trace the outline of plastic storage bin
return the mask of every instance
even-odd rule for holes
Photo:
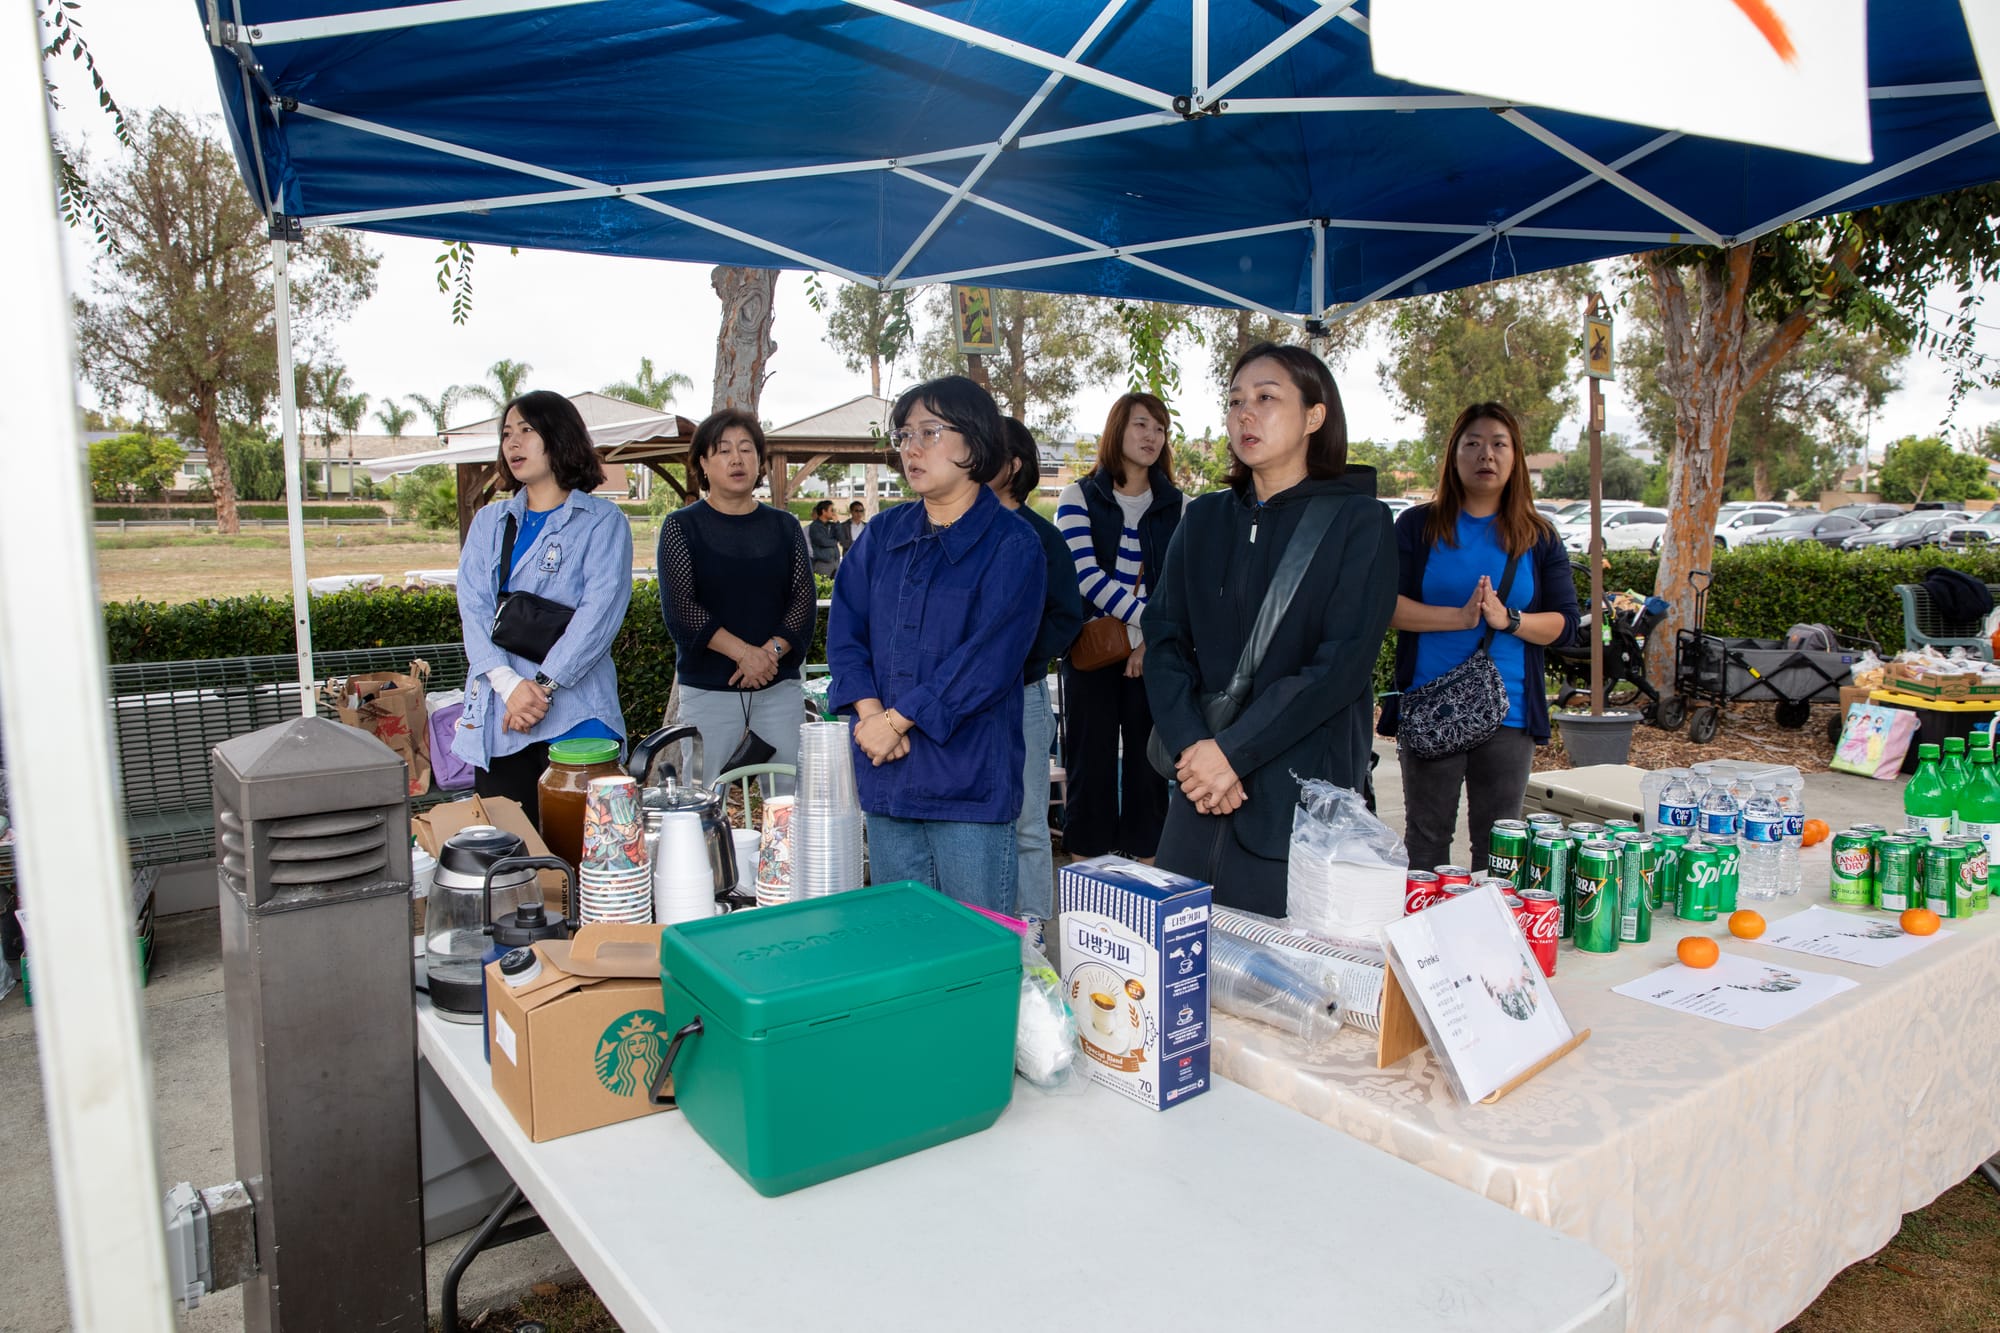
[[[663,1012],[675,1040],[669,1059],[674,1098],[699,1135],[759,1193],[779,1195],[987,1128],[1011,1099],[1021,948],[1013,933],[921,885],[904,882],[686,923],[665,930],[661,944]]]

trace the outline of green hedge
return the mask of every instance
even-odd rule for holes
[[[132,506],[98,505],[93,508],[95,521],[161,521],[214,520],[215,512],[212,506]],[[307,522],[322,519],[384,519],[388,512],[383,506],[359,504],[305,504],[302,510]],[[238,507],[239,516],[246,519],[282,520],[288,515],[284,504],[241,503]]]

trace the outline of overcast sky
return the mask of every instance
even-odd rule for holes
[[[641,356],[690,376],[696,385],[676,406],[697,419],[709,400],[719,308],[704,265],[672,263],[481,247],[475,270],[475,310],[468,325],[452,325],[448,300],[434,285],[438,242],[374,235],[381,258],[377,293],[337,335],[339,353],[358,390],[377,400],[412,392],[434,395],[447,385],[482,380],[487,366],[503,356],[532,364],[531,386],[574,392],[635,375]],[[85,0],[78,16],[110,89],[129,113],[160,105],[216,117],[220,104],[195,5],[186,0]],[[851,374],[823,339],[823,324],[807,305],[802,275],[787,272],[779,281],[771,374],[760,414],[781,425],[868,391],[867,373]],[[1366,347],[1336,371],[1354,438],[1392,441],[1416,435],[1420,423],[1399,414],[1377,376],[1381,346]],[[1903,435],[1935,433],[1944,414],[1949,382],[1940,365],[1914,357],[1903,367],[1904,386],[1871,426],[1875,448]],[[84,137],[100,159],[117,148],[81,76],[64,61],[62,131]],[[1207,360],[1199,351],[1184,360],[1179,411],[1192,434],[1220,424],[1220,390],[1203,392]],[[1094,434],[1121,384],[1084,391],[1073,408],[1074,428]],[[2000,416],[2000,394],[1988,393],[1961,407],[1955,426],[1977,426]],[[70,285],[83,290],[92,253],[80,233],[72,233]],[[2000,307],[1985,314],[1981,349],[2000,355]],[[1614,385],[1608,395],[1608,426],[1614,431],[1630,428],[1630,418]],[[1557,438],[1574,439],[1581,412],[1574,411]]]

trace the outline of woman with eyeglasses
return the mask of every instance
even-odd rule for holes
[[[1467,660],[1492,630],[1489,650],[1510,698],[1507,718],[1495,735],[1468,752],[1426,761],[1399,749],[1405,796],[1405,840],[1412,868],[1427,868],[1450,861],[1462,790],[1467,793],[1471,865],[1477,871],[1487,867],[1489,830],[1497,819],[1518,818],[1536,746],[1549,742],[1550,724],[1544,681],[1544,646],[1568,642],[1578,629],[1579,611],[1567,553],[1553,526],[1535,509],[1516,417],[1500,402],[1473,403],[1458,415],[1445,445],[1433,500],[1407,509],[1395,522],[1399,562],[1399,593],[1392,625],[1397,630],[1396,685],[1403,692],[1437,679]],[[1399,694],[1385,699],[1378,732],[1394,737],[1400,724]]]
[[[1042,621],[1047,571],[1041,542],[1027,522],[1005,508],[987,485],[1009,462],[1001,415],[989,392],[962,375],[917,384],[893,406],[891,439],[910,490],[919,501],[887,508],[866,526],[837,573],[828,630],[829,706],[852,718],[859,799],[866,817],[871,877],[875,884],[915,879],[958,900],[1003,913],[1013,911],[1016,885],[1015,823],[1023,801],[1022,670]]]

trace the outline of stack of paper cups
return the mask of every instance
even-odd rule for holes
[[[636,780],[619,776],[593,779],[586,790],[585,832],[577,883],[577,923],[649,923],[652,919],[651,867]]]
[[[652,868],[653,918],[658,924],[669,925],[714,915],[715,907],[715,880],[699,815],[691,811],[664,812],[661,822],[659,853]]]
[[[737,874],[736,888],[738,893],[748,896],[754,894],[756,882],[761,839],[760,833],[753,829],[732,829],[731,833]]]
[[[793,900],[818,897],[863,887],[863,818],[858,802],[848,722],[844,721],[806,723],[801,726],[796,805],[791,823],[794,847],[792,893]]]
[[[758,906],[771,906],[791,900],[793,854],[791,826],[795,802],[794,796],[777,796],[766,800],[758,853],[755,889]]]

